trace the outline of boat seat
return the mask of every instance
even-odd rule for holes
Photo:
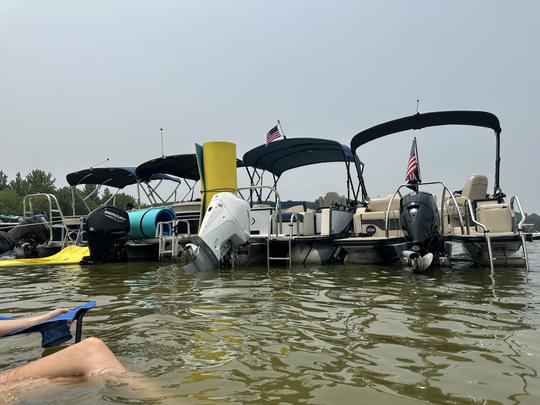
[[[460,194],[455,197],[461,212],[464,217],[465,225],[468,219],[471,232],[484,232],[480,227],[476,227],[469,219],[469,209],[466,204],[467,198],[472,201],[477,221],[486,226],[490,232],[494,233],[507,232],[512,232],[515,228],[515,220],[508,203],[501,203],[494,199],[490,199],[487,192],[488,184],[488,180],[486,176],[478,174],[473,174],[469,178]],[[447,220],[453,232],[457,234],[461,233],[459,216],[451,198],[448,198],[446,202],[447,210]]]
[[[498,203],[495,201],[491,201],[488,203],[478,204],[476,211],[477,220],[486,226],[491,233],[507,232],[511,232],[515,229],[514,219],[508,203]]]
[[[388,196],[369,199],[367,207],[362,207],[357,209],[353,217],[353,224],[355,235],[364,234],[372,236],[385,236],[385,226],[386,212],[392,196]],[[389,217],[389,236],[401,236],[402,232],[400,228],[399,218],[400,204],[400,197],[398,194],[394,199],[390,208]]]
[[[327,192],[324,197],[320,197],[318,198],[319,208],[328,208],[333,206],[334,205],[346,205],[347,202],[345,197],[343,196],[339,196],[338,192]]]
[[[454,196],[458,205],[459,210],[463,216],[464,224],[466,226],[469,214],[466,200],[469,199],[475,204],[480,200],[485,200],[487,197],[488,180],[486,176],[481,174],[472,174],[467,180],[462,190],[454,193]],[[451,229],[453,233],[461,233],[460,223],[458,211],[455,206],[451,197],[446,198],[446,211],[447,216],[446,221],[447,225],[446,229]]]
[[[485,175],[477,174],[472,174],[468,179],[466,183],[461,192],[461,197],[467,198],[473,201],[478,200],[486,199],[487,195],[488,181],[487,177]]]

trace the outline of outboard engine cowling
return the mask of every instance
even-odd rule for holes
[[[41,214],[40,215],[36,215],[24,219],[8,232],[0,231],[0,254],[4,253],[13,249],[17,246],[26,244],[29,248],[25,250],[25,257],[37,257],[37,251],[34,252],[36,246],[48,241],[50,237],[50,229],[45,215]]]
[[[183,268],[187,271],[208,270],[220,267],[235,266],[236,248],[248,242],[250,235],[250,208],[249,203],[229,192],[222,192],[214,195],[210,202],[203,220],[197,237],[191,239],[193,243],[187,245],[188,253],[192,261]]]
[[[113,206],[102,206],[91,212],[86,219],[84,226],[84,230],[86,233],[90,255],[83,258],[82,263],[89,264],[96,264],[114,261],[126,260],[125,248],[125,244],[130,227],[128,212]]]
[[[427,269],[431,264],[434,258],[438,259],[439,254],[441,253],[440,224],[438,209],[433,195],[425,192],[418,191],[409,194],[402,198],[400,204],[400,221],[404,235],[410,246],[410,250],[403,251],[402,256],[402,263],[407,267],[416,271],[422,271]]]

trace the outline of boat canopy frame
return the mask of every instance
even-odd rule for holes
[[[502,198],[505,196],[500,187],[500,136],[502,131],[499,120],[493,113],[482,111],[460,110],[454,110],[452,111],[440,111],[423,113],[419,113],[382,123],[362,131],[357,134],[351,139],[350,146],[353,153],[356,154],[356,150],[361,146],[376,139],[392,134],[412,130],[417,130],[429,127],[453,125],[476,126],[492,129],[495,133],[496,141],[495,164],[495,180],[493,198]]]
[[[261,145],[245,153],[242,159],[252,186],[262,186],[264,173],[268,171],[272,176],[274,189],[276,189],[279,180],[284,172],[300,167],[329,162],[344,162],[347,175],[347,198],[351,201],[351,194],[356,203],[361,196],[363,202],[367,199],[367,195],[363,179],[363,171],[364,165],[347,145],[343,145],[336,141],[317,138],[288,138]],[[255,193],[258,201],[262,202],[267,200],[271,193],[264,199],[262,189],[251,189],[250,194]],[[351,172],[352,164],[356,170],[359,184],[355,187]],[[253,202],[253,194],[250,198]]]
[[[173,195],[176,196],[176,192],[181,182],[181,178],[164,173],[154,173],[143,180],[136,176],[136,167],[113,167],[101,168],[90,168],[70,173],[65,177],[72,189],[72,211],[74,216],[76,215],[75,200],[76,194],[80,197],[89,213],[91,210],[87,202],[89,198],[98,193],[103,186],[112,187],[116,189],[109,199],[102,204],[115,203],[116,196],[125,186],[137,184],[137,207],[141,207],[140,189],[142,189],[149,200],[153,205],[158,204],[157,199],[161,200],[165,204]],[[175,190],[167,197],[164,201],[156,190],[164,180],[169,180],[176,183]],[[85,184],[94,185],[98,186],[86,196],[82,196],[78,191],[77,186]],[[158,185],[153,187],[149,184],[151,180],[159,180]]]

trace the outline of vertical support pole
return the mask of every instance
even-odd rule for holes
[[[72,186],[71,192],[72,196],[72,215],[75,216],[76,216],[76,210],[75,205],[76,207],[75,200],[75,186]]]

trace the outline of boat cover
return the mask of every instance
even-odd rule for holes
[[[139,180],[146,182],[153,180],[168,180],[178,182],[182,181],[178,178],[164,173],[152,173],[149,177],[142,179],[137,177],[135,167],[115,167],[111,168],[91,168],[71,173],[66,176],[67,181],[72,187],[81,184],[90,184],[110,186],[121,189],[128,185],[134,184]]]
[[[177,155],[173,155],[156,158],[141,164],[136,169],[136,174],[141,180],[145,181],[151,176],[158,174],[167,174],[175,176],[179,178],[198,181],[200,178],[196,154],[181,154]],[[237,167],[244,167],[243,162],[237,158]]]
[[[200,178],[195,154],[181,154],[179,155],[175,155],[160,157],[143,163],[136,168],[136,175],[141,179],[147,179],[157,173],[166,173],[181,178],[193,180],[197,180]]]
[[[279,176],[284,172],[291,169],[320,163],[331,162],[345,162],[354,161],[353,155],[349,147],[333,140],[329,140],[314,138],[293,138],[274,141],[267,145],[263,144],[245,153],[243,157],[244,165],[267,171]]]
[[[135,184],[137,180],[134,167],[112,167],[108,168],[94,168],[84,169],[76,172],[70,173],[66,176],[68,183],[72,186],[83,184],[92,184],[99,185],[101,184],[117,188],[123,188],[128,185]]]
[[[96,301],[91,301],[72,309],[66,313],[56,316],[31,327],[13,332],[6,336],[10,336],[35,332],[40,332],[42,336],[42,347],[48,347],[58,345],[64,343],[72,338],[68,322],[82,316],[90,309],[96,305]],[[0,316],[0,320],[12,320],[12,317],[4,317]]]
[[[450,125],[463,125],[484,127],[493,129],[498,136],[501,132],[500,122],[494,114],[482,111],[442,111],[436,112],[420,113],[390,121],[374,126],[359,133],[352,138],[350,145],[353,152],[359,147],[373,140],[395,133],[411,130],[421,129],[427,127]]]

